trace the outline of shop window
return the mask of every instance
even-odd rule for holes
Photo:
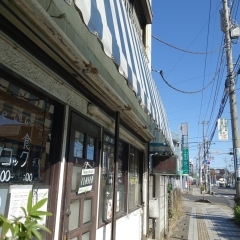
[[[127,212],[127,200],[128,202],[128,206],[130,211],[137,208],[141,203],[142,173],[142,154],[137,150],[132,147],[129,153],[129,144],[119,141],[118,158],[118,172],[116,190],[116,215],[121,216],[122,214]],[[102,169],[101,189],[100,194],[100,203],[102,207],[100,207],[100,221],[107,222],[111,221],[112,215],[113,192],[114,170],[114,138],[108,134],[104,134],[103,141]]]
[[[100,220],[105,221],[109,221],[112,217],[112,209],[113,189],[113,184],[114,164],[114,139],[113,137],[106,134],[104,134],[103,141],[103,145],[102,166],[102,176],[101,183],[100,202],[102,206],[101,208],[100,206],[100,215],[102,219]]]
[[[0,183],[18,183],[41,182],[43,181],[45,171],[48,160],[50,150],[52,130],[52,125],[54,110],[54,106],[47,100],[44,97],[38,96],[0,77]]]
[[[127,144],[120,141],[119,143],[118,158],[118,176],[117,187],[116,206],[116,211],[118,215],[124,213],[126,209],[125,203],[126,199],[125,197],[127,192],[127,183],[126,185],[127,180],[126,175],[127,177],[127,168],[128,150],[128,146]]]
[[[84,137],[84,133],[77,131],[75,133],[74,151],[74,157],[81,158],[83,158],[83,149]]]
[[[94,153],[95,143],[95,139],[92,137],[88,136],[87,145],[87,159],[90,160],[94,160]]]
[[[142,179],[142,157],[139,151],[131,147],[130,149],[129,162],[129,208],[130,210],[135,208],[139,205],[141,204],[141,199]]]

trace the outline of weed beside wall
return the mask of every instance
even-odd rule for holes
[[[235,197],[234,199],[235,203],[234,210],[235,223],[238,225],[240,225],[240,198]]]
[[[169,208],[168,213],[170,214],[168,215],[169,221],[169,228],[181,217],[183,213],[182,202],[182,194],[181,189],[177,188],[174,189],[169,191],[168,194],[168,198]]]

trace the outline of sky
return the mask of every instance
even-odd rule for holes
[[[152,0],[153,21],[152,26],[152,68],[158,71],[163,71],[165,79],[171,87],[166,84],[159,73],[154,71],[152,73],[160,94],[168,119],[170,130],[175,133],[180,133],[180,127],[182,123],[188,123],[189,158],[193,160],[195,167],[199,154],[199,145],[203,146],[203,134],[208,141],[213,132],[213,128],[215,124],[223,95],[227,73],[226,55],[223,47],[224,43],[224,34],[221,30],[219,9],[220,11],[223,5],[221,0],[169,0],[165,1],[159,0]],[[213,168],[225,168],[226,164],[231,171],[234,168],[228,166],[232,164],[232,155],[227,154],[232,147],[230,104],[228,99],[221,117],[228,119],[228,130],[229,136],[228,141],[220,141],[218,138],[218,131],[216,129],[209,151],[212,157],[210,167]],[[240,5],[238,0],[232,0],[231,11],[231,19],[240,25]],[[232,46],[233,63],[239,63],[237,61],[240,54],[240,43],[235,40]],[[238,108],[238,116],[240,113],[240,84],[236,81],[236,92]],[[201,150],[200,156],[204,155]],[[236,71],[239,67],[235,66]],[[240,123],[238,119],[239,128]]]

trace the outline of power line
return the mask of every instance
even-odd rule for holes
[[[211,143],[214,136],[217,126],[217,121],[221,116],[225,107],[229,95],[227,94],[226,93],[224,88],[224,91],[220,106],[218,114],[216,118],[215,123],[212,129],[212,132],[210,136],[209,140]],[[240,62],[240,54],[237,61],[237,62],[234,67],[233,72],[236,67],[237,65],[238,67],[238,62]],[[235,76],[236,78],[236,73]],[[234,89],[237,90],[239,89]]]
[[[186,53],[197,54],[201,54],[203,55],[210,54],[220,51],[224,46],[221,47],[221,48],[214,50],[210,52],[195,52],[184,49],[182,49],[178,47],[172,45],[168,43],[153,35],[152,36],[153,38],[165,44],[166,45],[171,47],[177,50],[182,51]]]
[[[208,50],[209,36],[210,18],[211,19],[210,15],[211,13],[211,1],[209,1],[210,7],[209,6],[208,22],[208,26],[207,30],[208,28],[207,35],[206,50],[206,51]],[[204,88],[205,82],[205,77],[207,61],[207,55],[205,55],[204,70],[203,86]],[[199,121],[201,117],[202,108],[203,96],[203,92],[202,90],[201,99],[201,106],[200,108]]]
[[[179,92],[185,93],[188,94],[192,94],[200,92],[204,90],[211,85],[211,84],[215,79],[218,74],[219,74],[220,68],[219,68],[214,77],[206,86],[199,90],[195,91],[188,92],[188,91],[181,90],[176,88],[166,81],[165,77],[162,75],[164,74],[162,70],[161,71],[155,70],[157,69],[152,68],[152,71],[154,71],[160,74],[165,83],[170,87],[175,90]]]
[[[192,78],[177,82],[174,84],[176,85],[186,82],[194,80],[205,77],[202,75],[197,77]],[[208,74],[204,75],[206,76],[209,76],[215,73],[213,72]],[[168,86],[160,86],[160,88],[163,88]]]
[[[218,78],[216,82],[215,92],[214,95],[214,100],[213,98],[211,113],[209,119],[209,121],[210,123],[213,115],[213,113],[215,109],[217,98],[219,94],[220,87],[223,77],[223,71],[225,67],[224,63],[223,65],[222,63],[223,68],[220,66],[222,68],[221,73],[221,77],[220,79],[220,74],[219,72]],[[223,58],[224,60],[224,51],[222,51],[221,56],[221,61],[220,58],[220,53],[218,57],[218,63],[219,61],[223,63],[224,62]],[[209,129],[210,124],[209,124],[207,128],[207,132],[206,130],[207,134]],[[212,92],[214,88],[214,84],[212,87]],[[223,43],[223,39],[222,37],[222,41]],[[221,79],[221,81],[218,80]],[[213,96],[213,94],[210,95]],[[206,114],[205,117],[206,119]],[[206,113],[207,115],[207,112]]]

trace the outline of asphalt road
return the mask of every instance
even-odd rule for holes
[[[204,198],[214,204],[220,204],[228,206],[232,208],[233,208],[234,204],[234,197],[236,193],[236,190],[232,188],[229,188],[212,186],[212,192],[216,193],[215,194],[215,195],[204,194]],[[189,194],[184,194],[184,197],[190,200],[196,200],[202,199],[202,196],[196,196]]]

